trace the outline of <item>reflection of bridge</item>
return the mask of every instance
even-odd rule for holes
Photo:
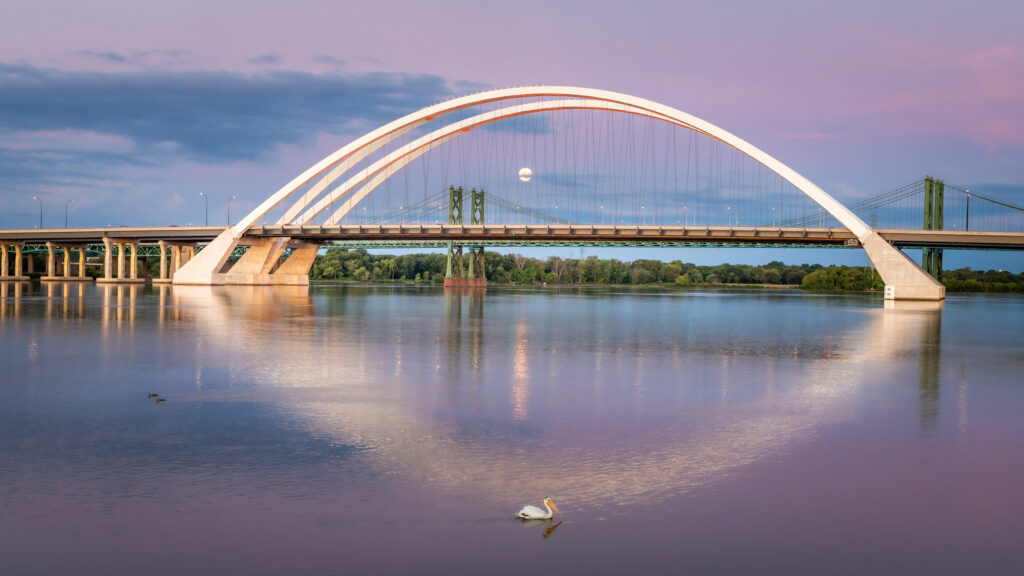
[[[925,231],[891,230],[881,234],[872,211],[870,227],[859,215],[858,203],[848,208],[792,169],[735,135],[677,109],[629,95],[593,89],[545,86],[497,90],[461,97],[416,111],[362,136],[312,166],[268,198],[234,227],[223,229],[123,229],[95,231],[18,231],[0,235],[4,257],[14,251],[14,276],[21,276],[21,249],[29,242],[47,242],[47,279],[68,278],[72,253],[77,250],[81,277],[89,244],[103,242],[105,281],[135,281],[139,245],[149,239],[159,242],[160,279],[180,284],[304,284],[318,249],[327,241],[373,245],[448,245],[450,257],[457,256],[454,276],[461,276],[461,248],[471,246],[469,279],[482,246],[557,243],[613,245],[835,245],[863,247],[886,284],[886,299],[942,300],[945,288],[897,248],[922,245],[929,270],[935,273],[941,264],[930,247],[1021,248],[1021,235],[1014,230],[980,233],[977,216],[971,230],[943,231],[943,183],[928,179],[924,186]],[[457,171],[459,180],[480,182],[480,192],[473,188],[469,222],[463,220],[461,187],[446,198],[426,193],[448,185]],[[537,166],[537,184],[531,188],[498,179],[491,173],[512,174],[508,166],[492,167],[506,161]],[[424,197],[410,198],[408,178],[418,163]],[[432,184],[430,152],[435,151],[443,185]],[[448,114],[460,118],[428,133],[423,128]],[[687,138],[685,158],[678,154],[676,130],[683,128]],[[569,113],[565,126],[536,120]],[[490,220],[485,218],[483,187],[486,182],[491,209]],[[638,119],[640,128],[615,124],[622,117]],[[401,196],[390,189],[400,178],[406,181]],[[57,274],[55,260],[63,252],[63,277]],[[891,203],[908,197],[903,188],[892,196]],[[492,136],[505,129],[508,146]],[[209,242],[196,254],[196,241]],[[458,170],[451,170],[452,156],[456,156]]]

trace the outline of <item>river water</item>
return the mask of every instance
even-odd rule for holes
[[[314,286],[309,288],[114,287],[7,284],[0,286],[0,568],[2,574],[508,574],[547,569],[559,574],[800,573],[863,574],[1007,574],[1024,572],[1024,298],[953,295],[942,305],[908,304],[886,309],[878,296],[822,296],[790,291],[677,291],[488,289],[485,293],[409,287]],[[550,495],[562,513],[552,521],[526,526],[512,517],[523,504],[538,505]]]

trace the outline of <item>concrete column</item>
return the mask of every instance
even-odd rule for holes
[[[70,256],[70,250],[68,246],[62,246],[63,256],[63,277],[68,279],[71,275],[70,270],[71,261]]]
[[[48,253],[47,264],[47,277],[51,277],[51,278],[55,276],[55,262],[54,247],[51,242],[47,242],[46,245]]]
[[[181,259],[181,253],[180,246],[172,245],[171,248],[171,267],[172,276],[179,270],[182,264]]]
[[[105,249],[104,262],[104,279],[108,281],[112,279],[112,245],[109,238],[104,237],[103,241]]]
[[[8,276],[9,265],[9,261],[8,252],[9,246],[6,244],[0,243],[0,261],[3,261],[0,264],[0,277],[5,278]]]
[[[127,243],[130,251],[130,263],[129,270],[131,279],[138,279],[138,260],[137,256],[138,246],[137,242],[132,241]]]
[[[116,245],[118,250],[117,261],[117,279],[125,279],[125,242],[117,242]]]
[[[164,280],[168,279],[167,270],[167,256],[166,251],[167,249],[166,242],[161,239],[158,243],[160,252],[159,275],[158,274],[159,279]]]
[[[22,276],[22,247],[19,243],[14,245],[15,252],[14,276],[18,277]],[[28,272],[30,273],[34,272],[33,260],[29,256],[29,261]]]
[[[78,277],[83,279],[86,278],[86,246],[81,246],[79,249],[79,256]]]

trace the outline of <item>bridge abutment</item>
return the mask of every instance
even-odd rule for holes
[[[227,229],[173,274],[173,285],[309,285],[309,272],[321,245],[310,242],[301,242],[293,246],[291,254],[282,260],[283,251],[289,246],[290,239],[285,237],[256,239],[238,261],[228,268],[228,259],[241,240],[233,235],[231,229]]]
[[[945,299],[945,287],[900,250],[892,245],[872,230],[862,241],[863,247],[885,284],[884,300],[913,300],[940,301]]]

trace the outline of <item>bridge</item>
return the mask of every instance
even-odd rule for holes
[[[305,284],[316,253],[325,245],[398,246],[442,246],[449,250],[448,284],[482,284],[482,253],[486,246],[584,245],[703,246],[837,246],[864,250],[886,284],[885,299],[942,300],[945,290],[937,280],[943,248],[1020,249],[1024,246],[1024,209],[928,178],[885,194],[845,206],[796,171],[736,135],[670,106],[620,93],[576,87],[539,86],[486,91],[435,104],[375,129],[317,162],[274,193],[234,226],[14,230],[0,231],[0,280],[24,279],[25,254],[46,249],[46,281],[86,280],[87,253],[104,254],[102,282],[144,282],[136,265],[143,254],[160,257],[154,281],[181,284]],[[922,248],[924,269],[900,250]],[[78,254],[77,275],[72,274],[73,255]],[[468,249],[468,271],[463,263],[463,250]],[[924,226],[907,223],[908,214]]]

